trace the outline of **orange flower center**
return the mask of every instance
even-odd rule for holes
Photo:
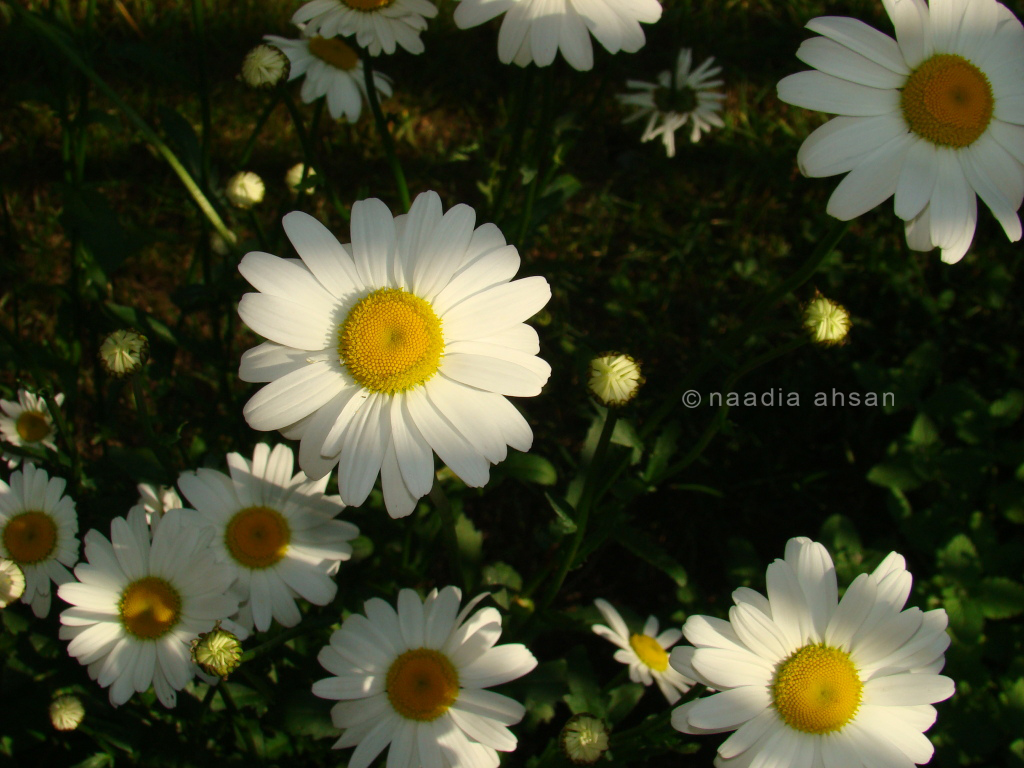
[[[958,148],[969,146],[983,134],[992,119],[994,104],[991,86],[985,74],[967,59],[954,54],[936,54],[924,62],[910,75],[902,91],[901,108],[910,130],[937,145]]]
[[[12,517],[4,528],[2,535],[3,543],[12,560],[19,564],[31,564],[39,562],[49,557],[56,547],[58,531],[55,521],[46,513],[39,511],[27,511]]]
[[[334,68],[345,71],[351,71],[358,65],[359,59],[358,55],[353,49],[338,38],[324,38],[317,35],[308,41],[309,50],[311,54]]]
[[[251,569],[262,569],[272,566],[281,560],[287,552],[290,539],[290,529],[286,520],[278,511],[267,507],[250,507],[237,512],[230,520],[225,531],[225,544],[233,559],[240,564]]]

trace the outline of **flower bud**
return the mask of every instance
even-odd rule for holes
[[[286,184],[293,192],[297,194],[301,192],[300,186],[302,186],[304,170],[307,186],[304,190],[306,194],[311,194],[315,191],[313,187],[307,185],[316,176],[315,170],[311,165],[307,171],[304,163],[297,163],[286,172],[284,179]]]
[[[25,588],[25,577],[21,569],[15,562],[5,559],[0,559],[0,608],[4,608],[11,603],[17,600],[23,595]]]
[[[78,697],[73,695],[63,695],[54,699],[49,706],[49,714],[53,727],[59,731],[71,731],[76,729],[84,719],[85,711],[84,705]]]
[[[259,44],[249,51],[243,60],[241,72],[241,79],[249,86],[255,88],[268,88],[280,82],[289,75],[290,64],[286,56],[278,48],[265,44]]]
[[[575,765],[593,765],[607,751],[609,744],[608,738],[609,730],[603,720],[588,713],[579,713],[570,718],[562,729],[559,739],[562,750],[566,757]]]
[[[842,306],[824,297],[817,291],[815,296],[805,308],[804,313],[803,325],[810,332],[813,342],[825,346],[830,346],[844,343],[851,325],[849,312]]]
[[[131,375],[138,372],[148,357],[148,341],[146,337],[133,330],[117,330],[110,334],[100,346],[99,357],[107,373],[118,378]]]
[[[263,180],[254,172],[244,171],[236,174],[229,179],[225,191],[230,202],[235,206],[242,209],[248,209],[262,202],[265,192],[265,186]]]
[[[202,633],[191,643],[191,655],[194,662],[206,673],[218,677],[225,678],[235,669],[239,666],[241,658],[241,645],[237,637],[231,632],[221,629],[218,623],[209,633]]]
[[[644,380],[638,363],[631,356],[618,353],[610,353],[594,359],[590,362],[588,388],[604,406],[615,407],[624,405],[633,399]]]

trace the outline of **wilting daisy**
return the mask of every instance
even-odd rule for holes
[[[238,580],[234,589],[241,602],[239,624],[265,632],[273,618],[285,626],[295,626],[302,618],[294,599],[299,595],[315,605],[327,605],[338,591],[333,579],[341,561],[349,559],[352,550],[348,542],[358,535],[358,528],[350,523],[334,519],[344,507],[340,497],[324,495],[328,476],[312,481],[302,472],[293,475],[294,459],[291,449],[281,444],[271,450],[266,444],[257,444],[251,461],[234,452],[226,456],[230,475],[208,468],[182,474],[177,484],[202,519],[202,525],[213,533],[213,545],[219,560],[231,568]]]
[[[297,211],[284,216],[284,227],[302,262],[259,253],[247,253],[238,269],[259,292],[244,295],[238,312],[251,329],[271,340],[243,354],[239,375],[246,382],[271,382],[252,397],[244,408],[245,419],[256,430],[281,430],[291,438],[300,437],[299,462],[306,474],[319,479],[338,464],[340,494],[347,504],[361,505],[380,473],[387,510],[394,518],[409,514],[434,483],[433,451],[469,486],[486,485],[490,465],[505,459],[507,446],[529,451],[532,429],[504,396],[536,396],[550,374],[550,366],[538,357],[538,334],[523,322],[547,304],[551,290],[542,276],[510,281],[520,266],[519,255],[492,223],[476,227],[474,209],[457,204],[443,215],[439,195],[429,192],[417,196],[409,213],[394,218],[382,202],[373,198],[353,204],[351,216],[352,244],[341,245],[316,219]]]
[[[593,66],[592,34],[610,53],[638,51],[645,43],[645,35],[639,23],[654,23],[661,18],[662,8],[658,0],[460,0],[454,14],[455,23],[462,29],[474,27],[505,13],[498,39],[498,52],[500,61],[507,64],[512,62],[524,67],[534,61],[539,67],[551,65],[559,49],[568,63],[577,70],[590,70]]]
[[[460,589],[449,587],[431,592],[423,601],[409,588],[400,591],[396,610],[377,597],[364,603],[366,615],[351,614],[318,655],[321,665],[334,676],[313,683],[314,695],[341,701],[332,707],[332,721],[344,731],[334,748],[356,747],[348,762],[349,768],[366,768],[390,744],[387,764],[393,768],[418,768],[422,766],[449,766],[453,768],[497,767],[499,761],[496,751],[513,751],[518,741],[506,727],[518,723],[526,711],[517,701],[484,689],[519,678],[532,670],[538,662],[523,644],[495,645],[501,633],[501,615],[490,606],[468,615],[484,595],[475,598],[459,612]]]
[[[383,52],[390,54],[395,52],[397,43],[410,53],[417,54],[424,52],[424,45],[419,35],[427,26],[426,19],[436,17],[437,9],[430,0],[312,0],[301,7],[294,13],[291,20],[296,24],[305,24],[308,34],[331,38],[337,35],[346,36],[355,35],[358,45],[367,49],[370,54],[376,56]]]
[[[790,539],[783,560],[776,560],[767,570],[767,598],[746,587],[735,591],[729,621],[696,615],[688,618],[682,632],[695,647],[677,647],[669,657],[673,668],[721,692],[683,705],[672,712],[672,726],[688,734],[737,731],[718,748],[717,766],[783,765],[792,768],[820,766],[907,766],[929,762],[934,748],[924,734],[937,716],[933,703],[949,698],[954,692],[953,680],[940,675],[948,642],[946,613],[941,609],[923,612],[914,607],[903,611],[912,583],[903,558],[893,552],[871,573],[857,577],[839,602],[834,565],[824,546],[804,538]]]
[[[159,517],[172,509],[180,509],[185,506],[177,491],[172,487],[144,483],[136,485],[140,496],[137,504],[132,507],[130,511],[139,509],[145,513],[147,522],[151,522],[154,516]]]
[[[0,556],[15,562],[23,572],[26,586],[21,601],[30,605],[37,618],[48,615],[51,601],[51,581],[58,586],[73,579],[68,569],[77,562],[79,552],[78,523],[74,500],[63,494],[67,483],[61,478],[49,478],[46,472],[27,462],[21,471],[12,472],[9,486],[0,479]]]
[[[627,81],[627,87],[636,92],[616,95],[617,100],[623,105],[637,107],[636,111],[623,121],[627,123],[646,118],[647,122],[640,141],[645,142],[661,136],[668,157],[675,156],[675,131],[691,122],[690,141],[696,143],[703,132],[709,131],[712,126],[723,127],[723,121],[719,115],[725,95],[711,90],[722,85],[723,81],[715,78],[721,71],[720,67],[712,66],[714,59],[710,57],[691,73],[692,55],[688,48],[679,51],[675,73],[666,70],[660,74],[656,83],[633,80]]]
[[[361,113],[363,99],[367,98],[363,64],[355,50],[339,39],[305,35],[299,39],[288,39],[267,34],[264,38],[272,43],[286,55],[291,65],[289,82],[305,74],[300,96],[305,104],[326,95],[329,112],[334,119],[339,119],[344,115],[349,122],[357,122]],[[377,91],[385,97],[390,96],[392,91],[390,78],[374,71],[374,83]]]
[[[882,0],[896,30],[896,41],[857,20],[839,17],[814,18],[806,27],[823,35],[804,42],[796,55],[817,70],[787,76],[778,85],[779,98],[794,105],[840,115],[812,133],[799,150],[798,162],[804,175],[819,177],[848,173],[829,199],[828,213],[842,220],[853,219],[894,195],[895,214],[906,222],[907,244],[916,251],[941,247],[943,262],[954,263],[963,257],[971,243],[977,221],[977,195],[990,208],[1011,241],[1019,241],[1022,231],[1017,211],[1024,195],[1024,28],[1005,6],[992,0],[933,0],[930,7],[922,0]]]
[[[615,652],[614,659],[629,666],[630,680],[648,686],[655,682],[669,703],[673,704],[694,684],[693,680],[681,674],[669,665],[669,650],[682,636],[682,632],[674,627],[658,634],[659,622],[655,616],[649,616],[641,633],[631,633],[620,615],[611,604],[602,599],[596,599],[595,604],[609,625],[595,625],[591,628],[597,634],[618,646],[619,650]]]
[[[111,705],[122,705],[136,692],[143,692],[152,686],[165,707],[174,707],[177,694],[197,671],[190,658],[190,641],[236,611],[238,601],[228,593],[233,578],[229,568],[215,562],[209,547],[209,534],[200,530],[182,510],[174,510],[147,525],[145,513],[135,509],[125,518],[112,519],[110,540],[94,529],[83,537],[86,561],[74,568],[77,580],[59,587],[59,597],[73,606],[61,612],[60,639],[69,640],[68,653],[88,668],[89,676],[109,691]]]
[[[0,399],[0,432],[7,443],[18,447],[29,448],[38,446],[57,451],[54,439],[56,434],[53,424],[53,420],[45,400],[41,397],[26,390],[20,389],[17,402]],[[21,460],[21,456],[3,453],[10,469],[17,467]],[[63,404],[64,394],[56,394],[53,401],[59,406]]]

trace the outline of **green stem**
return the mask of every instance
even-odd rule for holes
[[[461,550],[459,545],[455,519],[450,503],[439,482],[435,480],[429,494],[431,500],[437,508],[442,520],[442,528],[446,547],[448,551],[455,581],[461,585],[465,592],[468,588],[468,581],[463,563]]]
[[[530,112],[528,98],[534,92],[531,86],[533,79],[533,68],[529,67],[522,71],[518,71],[519,85],[512,103],[512,109],[515,116],[511,149],[494,201],[491,220],[497,222],[502,215],[509,192],[516,174],[519,170],[520,161],[528,116]]]
[[[238,166],[240,169],[246,167],[253,152],[260,133],[273,111],[281,100],[286,92],[283,88],[274,91],[274,97],[260,114],[246,143],[239,161]]]
[[[209,82],[207,68],[205,14],[203,6],[204,0],[193,0],[192,4],[193,18],[196,40],[196,53],[198,60],[199,76],[198,80],[201,120],[200,153],[200,182],[203,187],[208,188],[209,180],[210,154],[210,146],[212,135],[212,118],[209,94]]]
[[[379,103],[377,91],[373,75],[372,56],[368,55],[363,58],[367,97],[393,174],[397,185],[399,197],[404,211],[408,211],[411,206],[410,196],[404,173],[398,159],[394,143]]]
[[[264,655],[278,646],[298,636],[339,623],[341,617],[332,615],[312,619],[308,618],[296,626],[282,631],[255,647],[243,652],[240,663],[247,663]]]
[[[46,403],[47,407],[58,433],[70,456],[72,464],[71,470],[73,486],[71,490],[71,495],[76,496],[80,480],[81,468],[80,457],[77,447],[62,411],[54,396],[44,389],[41,393]]]
[[[551,142],[552,84],[552,77],[548,76],[544,79],[541,117],[538,130],[535,158],[535,174],[529,186],[520,224],[519,236],[516,244],[520,251],[525,250],[532,228],[533,210],[546,169],[548,163],[549,146]]]
[[[261,758],[255,739],[250,729],[245,725],[245,721],[229,690],[227,685],[222,681],[217,687],[217,691],[219,692],[226,707],[233,716],[233,726],[242,732],[245,741],[250,751],[254,758]]]

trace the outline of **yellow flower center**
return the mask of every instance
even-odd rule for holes
[[[4,546],[12,560],[20,564],[32,564],[44,560],[50,556],[56,547],[58,531],[55,521],[46,513],[39,511],[27,511],[12,517],[4,528],[2,536]]]
[[[237,512],[228,523],[225,532],[225,544],[232,558],[241,565],[253,569],[262,569],[272,566],[281,560],[287,552],[290,539],[290,528],[285,518],[276,510],[266,507],[250,507]]]
[[[437,372],[444,347],[440,321],[427,301],[401,289],[381,288],[371,293],[354,306],[339,330],[338,354],[354,379],[370,391],[389,394],[409,390],[426,382]]]
[[[16,421],[16,430],[18,434],[23,441],[31,443],[38,442],[46,438],[50,432],[50,425],[46,414],[35,411],[23,411],[18,417]]]
[[[363,11],[374,11],[378,9],[387,7],[393,4],[395,0],[341,0],[342,3],[353,9]]]
[[[390,703],[398,714],[407,719],[427,722],[432,721],[443,715],[458,698],[459,682],[457,671],[449,659],[438,651],[426,648],[419,648],[407,651],[396,658],[389,668],[386,679],[386,690]]]
[[[354,70],[359,61],[358,55],[353,49],[338,38],[326,38],[315,36],[309,40],[308,46],[311,54],[333,67],[341,70],[348,71]]]
[[[991,86],[985,74],[967,59],[955,54],[936,54],[920,65],[909,77],[902,91],[901,108],[910,130],[937,145],[959,148],[969,146],[981,136],[987,128],[993,113],[994,102]]]
[[[181,599],[177,590],[165,580],[158,577],[148,576],[133,582],[125,588],[118,606],[121,619],[127,632],[142,640],[154,640],[164,635],[177,625],[181,616]]]
[[[669,664],[669,655],[653,637],[640,634],[632,634],[629,639],[630,645],[641,661],[650,668],[660,672],[666,670]]]
[[[824,734],[839,730],[853,718],[860,705],[863,686],[856,668],[845,651],[821,644],[803,646],[777,667],[771,690],[774,705],[782,719],[792,728],[805,733]]]

